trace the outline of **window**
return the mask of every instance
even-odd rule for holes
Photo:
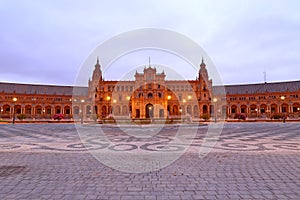
[[[68,108],[67,107],[65,115],[66,114],[70,114],[70,109]]]
[[[282,111],[283,113],[287,112],[287,108],[286,107],[282,107]]]
[[[42,112],[42,109],[41,108],[37,108],[37,109],[36,113],[39,114],[43,113]]]
[[[26,114],[31,114],[31,108],[26,108]]]
[[[78,115],[79,113],[79,109],[80,108],[76,107],[74,109],[74,114]]]
[[[8,106],[5,110],[5,114],[9,114],[10,112],[10,108]]]

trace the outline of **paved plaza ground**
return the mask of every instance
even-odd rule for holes
[[[158,128],[154,126],[141,126],[133,127],[135,133],[143,135],[127,135],[124,130],[114,126],[105,125],[97,126],[95,130],[101,130],[112,143],[105,144],[92,137],[84,139],[84,147],[74,124],[0,124],[0,199],[146,199],[265,199],[300,199],[300,123],[226,123],[220,137],[210,138],[205,137],[209,126],[185,125],[182,129],[185,134],[185,139],[190,141],[189,147],[186,152],[172,163],[157,170],[139,173],[131,173],[117,170],[104,164],[95,158],[92,151],[110,153],[117,152],[125,156],[122,152],[132,152],[145,155],[145,162],[147,162],[147,153],[159,151],[165,145],[174,140],[174,136],[179,127],[175,125],[166,126],[156,133],[152,134]],[[199,157],[199,151],[202,146],[214,144],[211,152],[203,157]],[[176,153],[184,144],[175,143],[168,149],[170,153]],[[79,127],[83,129],[88,129],[94,126],[87,124]],[[169,158],[163,156],[159,159],[166,160]],[[196,133],[193,137],[189,138],[189,134]],[[132,130],[128,125],[125,130]],[[211,143],[205,143],[205,141],[216,141]],[[145,137],[148,133],[152,137]]]

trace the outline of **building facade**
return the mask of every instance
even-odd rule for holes
[[[200,68],[198,76],[195,80],[180,81],[174,80],[166,80],[166,75],[163,71],[159,73],[154,67],[150,66],[144,68],[143,73],[135,72],[135,81],[105,81],[102,76],[101,68],[98,59],[93,72],[92,78],[89,82],[89,97],[93,103],[95,109],[94,112],[103,118],[107,117],[108,115],[116,117],[147,118],[159,118],[178,117],[182,115],[187,115],[195,117],[199,117],[210,112],[212,84],[212,80],[209,79],[207,70],[204,61],[200,64]]]
[[[150,65],[144,68],[143,72],[136,72],[133,81],[110,81],[104,80],[98,58],[91,79],[88,83],[88,87],[56,86],[7,83],[0,83],[0,119],[8,120],[16,116],[23,115],[25,118],[34,120],[41,119],[52,119],[54,114],[61,113],[68,119],[77,118],[85,119],[115,117],[113,118],[131,118],[135,119],[152,118],[169,118],[187,116],[195,118],[226,115],[226,118],[235,118],[237,114],[242,113],[248,118],[271,118],[279,115],[291,118],[299,118],[300,110],[300,81],[238,85],[216,86],[212,86],[212,81],[208,75],[205,63],[203,59],[200,65],[199,71],[195,80],[166,80],[166,75],[164,71],[158,73],[156,68]],[[222,92],[224,88],[224,96]]]

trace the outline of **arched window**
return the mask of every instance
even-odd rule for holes
[[[8,105],[4,105],[3,108],[3,114],[10,114],[10,106]]]
[[[107,114],[107,107],[106,106],[102,106],[102,116],[106,116]]]
[[[122,113],[123,115],[127,115],[128,114],[128,110],[126,105],[123,105],[122,109]]]
[[[207,105],[203,105],[203,114],[207,114],[208,113],[208,109]]]
[[[231,108],[231,113],[233,114],[237,113],[237,106],[236,105],[232,105]]]
[[[46,106],[45,109],[45,114],[47,115],[51,115],[51,106]]]
[[[198,117],[199,109],[198,111],[198,106],[196,104],[194,107],[194,116],[197,117]]]
[[[76,106],[74,107],[74,111],[73,111],[75,115],[78,115],[79,113],[79,108],[80,107]],[[51,113],[51,110],[50,111]]]
[[[55,109],[55,114],[60,114],[61,112],[61,107],[60,106],[56,106]],[[39,114],[41,113],[36,113]]]
[[[148,93],[148,98],[153,98],[153,97],[152,93]]]
[[[116,107],[115,105],[113,112],[114,110],[113,114],[116,115],[120,115],[120,107],[118,104]]]
[[[65,106],[64,109],[64,114],[68,114],[67,115],[71,114],[71,111],[70,106]]]
[[[35,107],[35,112],[37,113],[34,113],[38,115],[42,114],[42,107],[38,105],[38,106]]]
[[[32,112],[31,105],[26,105],[25,108],[25,114],[27,115],[31,115],[31,110]]]
[[[86,107],[86,114],[91,114],[92,112],[91,107],[92,106],[88,105]]]
[[[187,113],[191,115],[192,114],[192,110],[191,105],[188,105],[187,108]]]

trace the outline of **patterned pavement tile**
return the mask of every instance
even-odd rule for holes
[[[0,199],[297,199],[300,195],[300,156],[300,123],[229,123],[224,126],[222,133],[208,155],[202,158],[199,157],[199,147],[206,145],[204,141],[208,126],[195,127],[191,125],[186,127],[185,139],[190,140],[191,144],[188,150],[173,163],[159,170],[145,173],[131,173],[119,171],[102,164],[90,153],[94,151],[140,153],[157,152],[168,143],[173,141],[178,127],[167,126],[163,128],[156,134],[151,134],[156,131],[156,127],[126,127],[132,131],[141,135],[126,135],[120,128],[113,126],[104,126],[100,127],[106,135],[105,139],[87,136],[81,141],[74,124],[28,124],[0,125]],[[174,143],[173,147],[168,151],[176,153],[178,149],[183,148],[185,144]],[[196,137],[189,138],[189,132],[197,131]],[[91,125],[85,124],[83,128],[90,129]],[[152,137],[141,137],[150,133]],[[111,143],[106,143],[108,139]]]

